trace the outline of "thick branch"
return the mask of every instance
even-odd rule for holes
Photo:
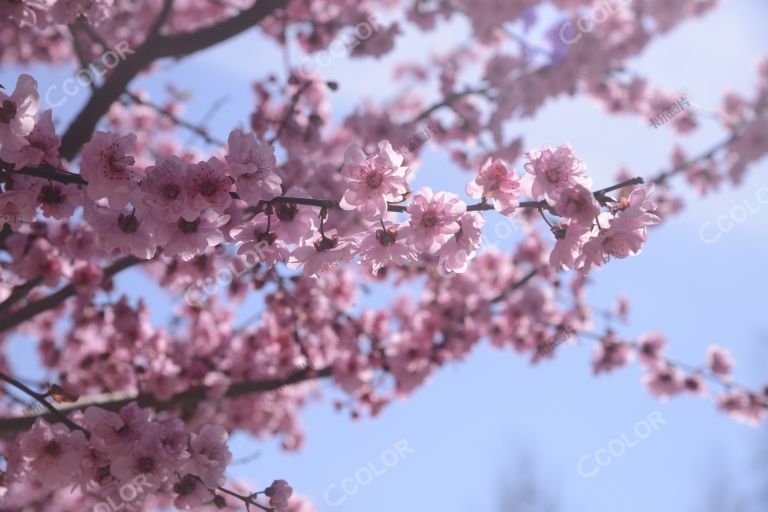
[[[49,395],[36,392],[16,379],[1,372],[0,373],[0,380],[1,380],[18,389],[37,401],[49,411],[46,415],[51,417],[51,421],[65,423],[71,429],[83,431],[88,438],[91,434],[78,425],[73,422],[64,414],[50,403],[46,398]],[[29,425],[31,428],[32,422]]]
[[[63,135],[60,150],[60,155],[70,161],[79,153],[80,149],[91,137],[99,121],[125,90],[136,75],[156,60],[165,57],[182,57],[215,45],[228,39],[259,23],[264,19],[287,4],[289,0],[258,0],[252,7],[229,19],[195,31],[163,37],[157,32],[152,32],[141,47],[116,66],[100,88],[94,92],[88,102]]]
[[[159,411],[181,408],[197,404],[207,399],[210,389],[206,387],[195,387],[183,392],[178,393],[168,400],[162,401],[149,394],[137,394],[119,392],[81,397],[78,401],[57,407],[58,413],[64,415],[76,411],[85,409],[90,406],[97,406],[108,410],[116,411],[135,400],[141,408],[150,408]],[[284,378],[267,380],[238,382],[230,385],[224,395],[228,398],[234,398],[259,393],[275,391],[287,386],[300,383],[329,377],[333,370],[329,367],[318,370],[309,368],[298,371]],[[62,421],[60,417],[52,413],[46,413],[28,416],[0,419],[0,437],[7,437],[29,428],[39,416],[50,422]]]
[[[0,318],[0,332],[10,329],[30,319],[41,312],[56,308],[68,298],[75,294],[74,285],[70,284],[65,286],[53,293],[41,299],[29,303],[25,306],[7,315]],[[145,260],[140,259],[132,256],[128,256],[117,261],[105,269],[103,274],[105,279],[109,278],[121,271]]]

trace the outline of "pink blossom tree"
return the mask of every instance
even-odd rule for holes
[[[589,0],[552,0],[562,18],[554,25],[538,18],[539,0],[233,0],[224,2],[201,0],[0,0],[0,63],[18,66],[76,64],[90,96],[69,124],[56,123],[52,96],[28,73],[0,89],[0,374],[3,383],[0,426],[5,465],[0,482],[0,507],[21,510],[86,510],[120,498],[124,485],[140,491],[130,505],[137,509],[253,509],[294,512],[315,510],[278,475],[264,475],[272,484],[258,492],[224,478],[233,456],[226,441],[234,431],[280,438],[286,450],[302,447],[301,412],[319,382],[328,381],[346,398],[335,405],[354,416],[380,414],[395,399],[409,396],[445,365],[460,362],[484,340],[536,361],[555,357],[563,344],[579,338],[595,339],[593,373],[616,371],[636,359],[647,371],[642,384],[660,400],[687,393],[713,396],[717,407],[737,420],[759,425],[768,413],[768,390],[747,389],[732,381],[733,359],[726,348],[712,347],[699,367],[668,359],[664,335],[654,331],[632,340],[611,329],[596,332],[594,313],[583,296],[592,269],[638,254],[653,238],[652,228],[680,211],[683,187],[707,194],[727,182],[739,184],[751,166],[768,152],[768,57],[757,64],[758,86],[750,97],[728,92],[716,117],[729,136],[696,156],[674,153],[671,168],[647,177],[618,173],[613,183],[593,183],[589,166],[565,140],[533,148],[508,128],[516,121],[535,116],[547,100],[565,95],[586,95],[599,101],[609,113],[657,120],[678,97],[625,70],[624,63],[678,25],[715,7],[717,0],[639,0],[613,3],[602,21],[585,30],[581,18],[600,3]],[[183,118],[184,96],[173,86],[167,103],[156,103],[133,83],[168,59],[183,59],[254,28],[283,48],[297,42],[310,58],[343,47],[353,58],[380,58],[393,50],[405,26],[428,34],[446,20],[462,19],[472,27],[472,39],[425,61],[400,61],[395,73],[405,90],[382,105],[364,101],[339,123],[331,117],[330,98],[343,83],[324,80],[320,71],[286,56],[287,74],[255,81],[251,115],[222,138]],[[147,307],[114,291],[113,277],[131,267],[146,273],[176,301],[178,321],[173,326],[152,325]],[[444,190],[440,183],[412,189],[426,139],[468,173],[466,190]],[[50,382],[26,383],[7,359],[8,339],[16,333],[33,339]],[[525,236],[511,253],[483,248],[485,219],[499,215],[522,227]],[[411,283],[422,291],[395,297],[387,308],[355,307],[367,283],[397,287]],[[263,312],[247,325],[235,326],[235,312],[247,295],[263,296]],[[697,112],[689,108],[668,118],[672,128],[682,136],[698,130]],[[184,147],[180,141],[183,130],[205,139],[207,149]],[[547,44],[533,45],[527,35],[539,29]],[[20,406],[31,399],[41,406],[29,415]],[[90,63],[104,64],[96,77]]]

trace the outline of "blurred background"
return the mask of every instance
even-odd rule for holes
[[[333,409],[331,391],[304,411],[306,443],[299,453],[284,453],[276,441],[235,436],[230,447],[236,458],[257,454],[231,468],[231,476],[259,486],[279,477],[288,480],[299,494],[310,497],[321,511],[388,511],[593,512],[678,511],[763,512],[768,510],[768,429],[747,427],[718,412],[711,399],[684,397],[661,403],[650,396],[640,383],[641,369],[635,366],[596,379],[590,372],[592,341],[582,340],[562,348],[556,359],[533,366],[512,352],[498,352],[483,344],[464,364],[445,368],[407,400],[388,407],[379,418],[355,420]],[[760,205],[756,191],[768,186],[768,162],[751,167],[744,184],[703,198],[689,194],[685,210],[652,232],[641,256],[614,262],[594,274],[587,301],[598,311],[612,308],[621,292],[630,297],[630,320],[619,332],[632,337],[656,328],[668,337],[671,358],[699,365],[712,342],[730,348],[737,362],[735,380],[756,389],[768,376],[768,317],[766,313],[768,205]],[[763,0],[729,0],[704,17],[690,21],[668,35],[658,39],[629,68],[647,77],[652,85],[682,92],[696,108],[717,108],[726,89],[749,92],[755,84],[754,60],[768,51],[768,3]],[[610,185],[617,170],[624,165],[635,175],[649,176],[668,167],[676,137],[669,126],[653,130],[642,118],[608,116],[598,104],[582,97],[551,100],[535,119],[515,124],[514,130],[524,135],[526,149],[569,142],[588,165],[597,187]],[[161,99],[169,79],[191,95],[185,118],[195,121],[206,119],[211,132],[223,140],[231,129],[246,125],[254,103],[250,82],[271,73],[284,74],[282,51],[254,31],[179,63],[164,62],[156,74],[133,85]],[[340,88],[332,97],[334,117],[341,118],[367,97],[381,101],[394,97],[397,90],[391,79],[394,63],[404,57],[416,60],[466,41],[470,29],[460,23],[449,23],[427,36],[409,32],[397,40],[397,50],[381,60],[340,58],[319,69],[324,78],[338,80]],[[462,194],[468,177],[445,154],[427,147],[415,185],[429,184]],[[170,321],[175,304],[136,269],[119,276],[117,290],[148,302],[156,325]],[[746,201],[758,210],[712,244],[701,241],[701,227]],[[623,435],[638,442],[593,474],[595,453]],[[722,136],[717,122],[704,127],[681,143],[693,154],[706,149]],[[11,350],[13,364],[27,376],[36,374],[34,347],[17,339]],[[30,69],[43,90],[71,76],[75,69]],[[86,100],[85,91],[54,111],[56,122],[65,124]],[[656,413],[663,419],[649,437],[637,440],[635,425]],[[488,238],[502,249],[512,248],[520,234],[494,241],[494,218],[488,217]],[[386,304],[392,297],[381,289],[364,298],[367,304]],[[240,309],[243,320],[259,309],[259,296],[253,296]],[[384,452],[403,445],[396,463],[387,468],[382,461]],[[20,69],[2,69],[0,83],[12,83]],[[369,468],[374,478],[359,478],[361,468]],[[220,105],[211,116],[210,106],[216,101]],[[201,140],[189,143],[209,150]],[[581,471],[576,466],[587,455]]]

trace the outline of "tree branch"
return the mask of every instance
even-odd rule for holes
[[[61,405],[57,410],[58,415],[52,412],[26,416],[0,419],[0,437],[9,437],[18,432],[28,429],[39,416],[50,422],[64,421],[60,418],[72,412],[85,409],[90,406],[96,406],[115,412],[134,400],[141,408],[151,408],[157,411],[169,410],[197,404],[207,399],[210,388],[201,386],[178,393],[169,399],[164,401],[159,400],[151,394],[138,394],[122,392],[108,393],[81,397],[77,402]],[[332,368],[328,367],[316,371],[310,367],[295,372],[285,378],[254,381],[246,381],[234,383],[229,386],[224,394],[225,398],[234,398],[259,393],[275,391],[287,386],[309,381],[326,378],[332,375]]]
[[[167,36],[151,33],[139,49],[125,58],[106,79],[104,83],[92,96],[61,138],[60,155],[70,161],[78,154],[81,148],[91,137],[99,121],[125,90],[130,82],[145,68],[158,59],[165,57],[179,58],[218,44],[252,27],[287,4],[289,0],[257,0],[253,6],[226,20],[195,31]],[[170,9],[170,2],[165,2],[163,10]]]
[[[0,318],[0,332],[10,329],[28,320],[41,312],[55,308],[76,293],[73,284],[68,284],[57,291],[41,299],[29,303],[25,306],[7,315]],[[111,277],[123,270],[146,260],[139,259],[133,256],[129,256],[118,260],[104,270],[104,279]]]

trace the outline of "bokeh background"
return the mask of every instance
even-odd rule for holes
[[[383,511],[595,512],[676,511],[761,512],[768,510],[768,431],[738,424],[716,410],[712,400],[686,396],[662,404],[651,397],[640,384],[641,370],[637,365],[596,379],[589,368],[593,341],[579,340],[559,349],[557,359],[532,366],[512,352],[498,352],[483,344],[464,364],[444,368],[411,398],[388,407],[379,418],[355,420],[331,407],[333,392],[321,386],[325,398],[305,410],[306,444],[299,453],[282,452],[277,441],[235,436],[230,444],[236,458],[256,454],[250,461],[232,466],[230,475],[263,487],[275,478],[286,478],[298,493],[312,498],[320,511]],[[768,162],[751,167],[744,185],[701,198],[688,193],[685,210],[652,232],[641,256],[613,263],[595,273],[587,301],[597,310],[611,309],[622,292],[631,298],[631,321],[620,329],[621,335],[634,336],[655,328],[668,336],[671,358],[699,365],[709,344],[728,346],[737,360],[736,381],[756,388],[768,377],[767,256],[768,204],[759,205],[757,190],[768,186]],[[764,0],[726,0],[715,10],[658,39],[629,68],[646,76],[651,84],[683,93],[698,109],[717,108],[726,89],[748,93],[755,85],[755,58],[768,52],[768,3]],[[516,123],[512,129],[524,135],[526,148],[570,142],[600,187],[610,185],[618,168],[625,165],[636,175],[649,176],[668,167],[672,147],[680,140],[668,126],[653,130],[642,118],[608,116],[598,104],[583,97],[551,100],[534,120]],[[283,53],[253,31],[182,62],[163,62],[156,73],[134,85],[161,99],[170,80],[191,94],[184,118],[194,121],[205,118],[213,101],[223,101],[207,125],[222,140],[233,127],[246,126],[254,102],[249,83],[270,73],[284,74]],[[339,58],[319,70],[325,78],[339,81],[341,88],[331,96],[335,117],[340,119],[366,97],[385,102],[399,91],[391,79],[394,63],[403,58],[418,60],[466,41],[470,30],[461,23],[449,23],[427,36],[409,32],[397,40],[397,50],[382,60]],[[590,478],[581,477],[576,467],[580,458],[603,448],[657,410],[667,423]],[[176,304],[137,269],[118,276],[118,291],[148,301],[155,324],[169,323]],[[447,155],[428,146],[415,185],[428,184],[462,194],[468,175],[452,164]],[[382,469],[381,454],[402,439],[414,451],[335,507],[325,501],[325,493],[337,502],[342,481],[370,463]],[[701,241],[701,226],[746,201],[758,210],[712,244]],[[11,360],[23,376],[40,375],[32,343],[20,337],[13,340]],[[723,136],[716,122],[704,120],[702,130],[681,142],[692,154],[704,150]],[[30,68],[43,90],[72,76],[73,68]],[[87,98],[85,91],[54,110],[54,119],[65,125]],[[496,218],[488,216],[488,239],[502,249],[512,248],[520,233],[503,240],[493,235]],[[367,304],[387,304],[393,291],[379,288],[361,300]],[[240,311],[242,321],[259,310],[259,296],[250,297]],[[12,83],[21,69],[0,69],[0,83]],[[189,143],[206,147],[198,138]],[[295,62],[301,55],[293,48]]]

